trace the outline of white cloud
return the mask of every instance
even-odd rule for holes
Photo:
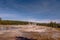
[[[41,19],[40,21],[40,19],[28,18],[23,20],[24,21],[32,22],[43,23],[50,23],[52,21],[53,22],[60,23],[60,19],[54,19],[56,20],[48,19]]]
[[[54,19],[56,20],[48,19],[41,19],[31,18],[27,17],[29,18],[25,18],[21,17],[22,18],[19,17],[15,14],[0,14],[0,17],[4,18],[10,20],[17,20],[26,21],[33,22],[44,23],[48,23],[52,21],[55,22],[60,23],[60,19]],[[9,19],[9,18],[10,18],[11,19]]]

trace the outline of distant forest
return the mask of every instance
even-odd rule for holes
[[[26,25],[30,23],[26,21],[18,21],[6,20],[0,20],[0,25]],[[46,26],[51,27],[60,28],[60,23],[52,22],[48,23],[36,23],[36,25],[42,26]],[[30,22],[31,24],[35,22]]]

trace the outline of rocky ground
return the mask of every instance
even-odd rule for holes
[[[31,25],[26,27],[20,27],[18,29],[11,29],[11,30],[9,29],[9,30],[2,30],[0,31],[0,40],[16,40],[16,37],[24,37],[29,39],[35,39],[35,40],[60,40],[60,31],[56,30],[55,28],[45,27],[44,26],[31,26]],[[31,26],[31,27],[30,27]]]

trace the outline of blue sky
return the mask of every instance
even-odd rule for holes
[[[19,20],[28,21],[41,22],[46,22],[55,21],[60,23],[60,0],[0,0],[0,17],[5,20]]]

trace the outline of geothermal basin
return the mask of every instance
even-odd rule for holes
[[[45,27],[45,26],[36,26],[36,25],[0,25],[0,40],[18,40],[17,38],[24,37],[24,38],[28,38],[28,40],[30,39],[34,39],[34,40],[60,40],[60,31],[56,30],[55,28],[51,28],[51,27]],[[20,40],[22,40],[21,38]],[[25,40],[25,39],[24,40]],[[27,39],[26,40],[27,40]]]

